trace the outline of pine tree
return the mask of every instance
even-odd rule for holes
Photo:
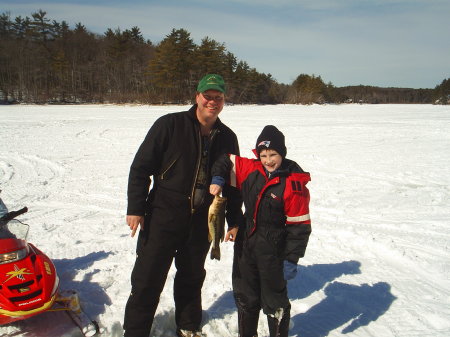
[[[177,30],[173,29],[169,35],[157,45],[154,57],[149,64],[149,75],[151,84],[159,95],[161,102],[171,102],[184,103],[188,101],[191,97],[194,85],[192,81],[193,58],[195,46],[189,34],[186,30],[182,29]]]

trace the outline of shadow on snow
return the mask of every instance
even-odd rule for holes
[[[101,251],[99,252],[93,252],[83,256],[73,259],[57,259],[53,261],[60,279],[60,290],[75,290],[78,294],[82,305],[86,312],[94,318],[103,313],[106,305],[111,305],[111,301],[109,297],[106,293],[104,287],[97,282],[92,281],[92,277],[101,271],[99,269],[95,269],[85,274],[81,280],[76,280],[77,275],[90,267],[96,262],[105,259],[113,253],[109,252]]]
[[[334,281],[341,276],[348,275],[361,274],[359,261],[345,261],[337,264],[318,264],[310,266],[299,266],[297,278],[288,283],[288,293],[291,301],[305,298],[317,291],[323,290],[326,297],[307,311],[301,314],[293,315],[291,319],[294,325],[290,331],[290,335],[296,335],[314,337],[326,336],[332,331],[346,324],[342,331],[343,334],[349,333],[376,320],[387,311],[392,303],[396,298],[390,293],[390,285],[384,282],[379,282],[372,285],[365,284],[359,285],[352,285]],[[232,290],[221,295],[207,311],[207,315],[216,319],[236,311]]]
[[[301,336],[315,337],[326,336],[332,331],[345,324],[347,324],[340,333],[344,334],[352,332],[362,326],[367,326],[370,322],[375,321],[387,311],[392,303],[396,298],[390,293],[390,285],[384,282],[379,282],[373,285],[364,284],[360,285],[351,285],[339,282],[334,282],[326,286],[324,292],[327,297],[304,313],[295,315],[291,318],[294,324],[291,334],[297,334]]]

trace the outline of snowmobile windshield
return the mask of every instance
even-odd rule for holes
[[[0,220],[0,240],[3,239],[19,239],[26,240],[28,235],[29,227],[28,225],[16,219],[11,219],[13,220]]]
[[[19,220],[14,218],[25,213],[28,211],[28,207],[24,207],[16,211],[11,211],[5,214],[0,217],[0,239],[5,239],[9,238],[26,240],[28,233],[29,226]]]
[[[8,210],[6,206],[0,197],[0,218],[7,214],[8,212]]]

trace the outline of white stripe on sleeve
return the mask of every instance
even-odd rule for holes
[[[300,222],[310,220],[310,215],[308,214],[305,215],[293,217],[287,217],[287,219],[285,219],[289,222]]]
[[[231,154],[230,157],[230,159],[232,163],[232,168],[230,174],[230,185],[234,187],[237,187],[236,174],[236,169],[235,164],[236,156],[233,154]]]

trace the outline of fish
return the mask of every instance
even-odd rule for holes
[[[220,252],[220,248],[219,244],[224,240],[225,232],[225,213],[227,198],[216,195],[213,200],[209,208],[208,215],[208,241],[212,243],[210,258],[220,260],[221,255]]]

